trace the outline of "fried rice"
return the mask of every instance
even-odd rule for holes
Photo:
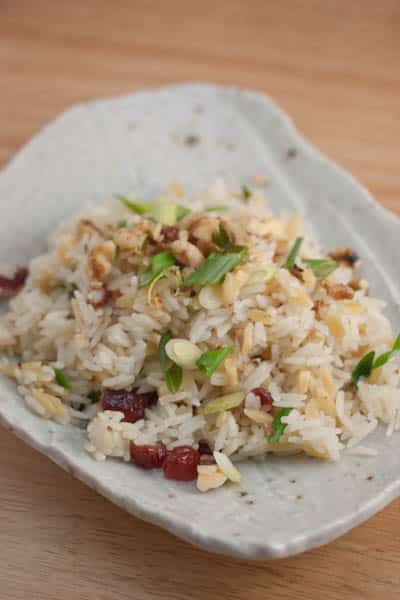
[[[48,253],[32,259],[26,280],[0,277],[0,291],[19,291],[9,302],[9,311],[0,321],[0,373],[15,380],[26,405],[40,417],[87,428],[86,450],[97,460],[115,457],[149,468],[162,465],[175,448],[192,447],[198,490],[205,491],[241,478],[232,462],[269,453],[301,453],[335,462],[345,450],[371,455],[376,451],[363,445],[365,439],[382,421],[389,435],[400,428],[399,372],[392,358],[399,345],[383,312],[385,302],[368,296],[368,283],[357,274],[361,262],[352,248],[334,249],[329,256],[311,236],[300,215],[272,215],[261,192],[246,188],[231,192],[220,179],[206,191],[187,196],[181,185],[176,183],[159,199],[140,203],[129,197],[112,198],[103,206],[89,208],[59,226],[50,239]],[[132,449],[157,449],[156,462],[143,462]]]

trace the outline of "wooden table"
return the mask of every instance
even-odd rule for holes
[[[201,0],[129,0],[123,1],[1,0],[0,5],[0,162],[4,164],[44,124],[73,102],[179,81],[200,80],[243,85],[268,92],[293,115],[300,129],[329,155],[354,173],[385,206],[400,211],[399,141],[400,137],[400,0],[319,0],[256,0]],[[232,560],[200,551],[156,528],[128,516],[3,430],[0,439],[0,597],[5,600],[117,600],[134,599],[192,600],[221,598],[255,600],[266,599],[398,599],[400,592],[400,504],[399,500],[365,524],[328,546],[291,559],[261,564]]]

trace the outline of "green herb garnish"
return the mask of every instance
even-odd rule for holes
[[[57,283],[54,287],[54,289],[66,290],[67,288],[66,284],[62,282]]]
[[[220,253],[214,252],[209,255],[200,265],[182,284],[184,287],[193,286],[204,286],[210,284],[216,284],[222,282],[226,274],[234,269],[239,263],[243,261],[247,254],[247,248],[243,247],[237,247],[233,250],[228,252]]]
[[[301,246],[303,239],[302,237],[298,237],[295,241],[289,253],[286,261],[284,265],[288,270],[290,270],[294,268],[296,258]]]
[[[309,266],[312,270],[314,274],[317,279],[324,279],[336,270],[340,266],[335,260],[327,259],[302,259],[302,262]]]
[[[53,369],[57,383],[64,388],[68,390],[71,389],[71,384],[62,370],[55,367],[53,367]]]
[[[219,248],[224,249],[230,249],[233,245],[228,233],[226,229],[222,223],[219,225],[219,229],[212,234],[212,240]]]
[[[272,423],[273,430],[272,434],[268,438],[268,443],[273,444],[278,442],[287,426],[287,424],[282,422],[281,418],[288,415],[294,409],[291,407],[284,408],[278,409]]]
[[[215,206],[211,206],[206,208],[205,211],[208,212],[224,212],[228,211],[228,206],[224,205],[217,205]]]
[[[351,378],[353,383],[357,388],[358,382],[361,377],[368,377],[372,373],[375,356],[375,351],[371,351],[362,358],[357,365],[353,371]]]
[[[248,187],[244,185],[241,189],[242,193],[244,199],[247,200],[251,197],[252,193]]]
[[[167,226],[171,226],[175,225],[177,221],[178,205],[174,203],[170,202],[162,201],[153,204],[151,208],[151,214],[155,220],[163,225]]]
[[[361,377],[367,378],[371,375],[372,371],[385,365],[396,353],[400,351],[400,334],[396,339],[392,347],[392,349],[380,355],[375,360],[375,351],[371,351],[362,358],[356,366],[352,373],[351,379],[353,384],[358,388],[358,383]]]
[[[174,393],[178,391],[182,383],[183,375],[182,368],[178,365],[174,363],[168,368],[169,363],[171,362],[165,351],[165,347],[172,337],[172,333],[168,331],[161,336],[157,350],[157,354],[161,368],[164,374],[166,384],[170,392]]]
[[[189,209],[182,205],[177,204],[177,219],[178,223],[180,221],[191,212]]]
[[[167,331],[161,336],[157,350],[157,354],[160,365],[164,372],[167,368],[169,359],[166,353],[165,348],[166,344],[172,339],[172,333],[169,331]]]
[[[379,356],[375,361],[372,369],[376,369],[382,366],[388,362],[396,353],[400,351],[400,334],[396,339],[393,345],[391,350],[384,353]]]
[[[181,367],[175,363],[165,372],[165,381],[168,388],[171,393],[176,393],[181,386],[183,378],[183,372]]]
[[[118,229],[124,228],[126,227],[128,223],[126,219],[122,219],[117,222],[116,227]]]
[[[155,255],[151,257],[151,263],[150,267],[140,269],[138,273],[138,281],[139,287],[143,287],[149,285],[158,277],[176,263],[175,259],[171,252],[167,251]]]
[[[87,394],[87,398],[93,402],[93,403],[97,402],[100,398],[102,393],[100,390],[93,390]]]
[[[118,194],[116,196],[124,206],[133,212],[141,216],[146,216],[146,218],[153,219],[166,226],[172,226],[182,219],[191,212],[189,209],[181,205],[171,202],[161,200],[152,204],[141,202],[135,202],[122,195]]]
[[[131,211],[139,215],[144,215],[150,212],[151,206],[147,203],[140,202],[136,202],[129,200],[125,195],[116,194],[116,198],[127,208]]]
[[[215,371],[232,351],[234,346],[227,346],[221,348],[210,351],[204,352],[196,362],[197,367],[202,371],[209,377],[211,377]]]

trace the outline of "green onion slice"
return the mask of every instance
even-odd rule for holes
[[[293,269],[295,265],[295,261],[303,241],[303,237],[298,237],[295,241],[290,251],[284,266],[285,267],[289,270]]]
[[[196,363],[197,367],[202,371],[209,377],[211,377],[225,359],[233,350],[233,346],[226,346],[213,350],[205,352],[199,358]]]
[[[294,409],[291,407],[284,408],[279,408],[273,420],[272,425],[273,430],[271,434],[268,438],[268,441],[271,445],[278,442],[287,426],[287,424],[282,422],[282,418],[288,415]]]
[[[216,284],[222,282],[226,274],[234,269],[239,263],[243,261],[247,254],[247,249],[244,247],[236,247],[235,249],[227,252],[221,253],[214,252],[209,255],[191,275],[189,275],[182,285],[185,287],[194,286],[204,286],[210,284]]]
[[[326,278],[338,268],[339,264],[335,260],[327,259],[302,259],[302,262],[309,266],[312,270],[316,278],[321,280]]]

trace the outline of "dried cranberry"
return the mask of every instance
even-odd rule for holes
[[[212,455],[213,453],[208,443],[204,440],[200,440],[199,444],[198,445],[198,450],[200,454],[200,455],[207,454]]]
[[[147,397],[148,401],[148,406],[149,408],[157,404],[158,400],[158,396],[157,392],[153,391],[154,392],[146,392],[148,393],[142,395],[145,395]]]
[[[19,268],[12,277],[0,275],[0,295],[13,295],[17,293],[23,286],[29,273],[28,268]]]
[[[177,227],[173,226],[163,226],[160,233],[162,242],[166,243],[170,243],[177,240],[179,235],[179,230]]]
[[[144,469],[154,469],[161,468],[167,455],[167,451],[165,445],[161,443],[142,445],[136,445],[131,442],[130,449],[130,453],[132,462]]]
[[[203,465],[208,465],[215,464],[215,460],[213,456],[213,453],[207,441],[201,439],[198,445],[198,451],[200,455],[200,464]]]
[[[104,389],[101,399],[103,410],[109,410],[122,412],[124,415],[124,421],[133,423],[145,417],[145,409],[153,405],[157,400],[157,394],[152,393],[140,394],[134,392],[130,392],[126,390],[118,390]]]
[[[182,481],[189,481],[197,478],[197,467],[200,462],[200,455],[198,451],[190,446],[184,445],[176,447],[168,453],[167,457],[164,462],[163,465],[164,474],[166,478]]]
[[[262,409],[268,412],[270,412],[272,408],[273,402],[273,397],[268,391],[261,387],[259,387],[252,390],[251,390],[253,394],[257,396],[259,398],[261,405]]]

